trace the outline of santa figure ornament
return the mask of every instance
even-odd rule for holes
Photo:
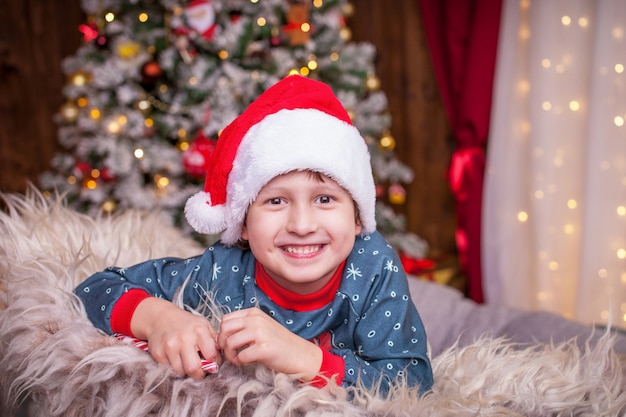
[[[207,41],[213,38],[216,28],[215,19],[215,10],[210,0],[192,0],[185,8],[184,12],[187,23],[192,30],[201,36]]]
[[[293,171],[309,170],[323,174],[334,180],[351,194],[358,208],[363,234],[370,234],[376,229],[375,212],[375,189],[368,147],[364,139],[353,125],[348,114],[327,84],[298,75],[292,75],[284,78],[260,95],[245,111],[223,130],[209,161],[204,190],[189,198],[185,207],[185,215],[190,225],[198,232],[208,234],[220,234],[223,244],[232,245],[238,241],[248,208],[263,187],[276,176]]]

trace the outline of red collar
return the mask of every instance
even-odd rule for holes
[[[302,295],[293,292],[284,288],[275,282],[266,272],[261,264],[257,260],[255,268],[256,282],[259,288],[273,301],[281,307],[286,309],[300,312],[316,310],[328,304],[333,300],[341,282],[341,278],[345,265],[346,260],[339,266],[327,284],[322,288],[314,293]]]

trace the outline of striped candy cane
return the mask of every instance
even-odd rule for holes
[[[124,343],[134,346],[139,349],[143,351],[148,351],[148,345],[147,341],[121,334],[113,334],[116,338]],[[219,369],[219,365],[215,362],[211,361],[201,358],[201,367],[205,373],[209,374],[213,374],[217,373]]]

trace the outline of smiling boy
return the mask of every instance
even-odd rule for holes
[[[426,335],[419,315],[410,297],[407,281],[398,256],[375,229],[375,191],[367,146],[328,85],[299,76],[289,76],[269,88],[223,131],[213,155],[204,190],[191,197],[186,206],[187,220],[199,233],[221,234],[221,241],[208,248],[202,255],[187,259],[170,258],[150,261],[128,268],[110,268],[87,279],[74,291],[84,302],[89,317],[96,326],[109,333],[120,333],[147,340],[154,360],[172,367],[179,374],[201,379],[200,356],[219,362],[226,360],[239,366],[260,363],[275,371],[296,375],[303,381],[323,386],[329,378],[346,387],[361,384],[368,388],[380,386],[383,391],[400,380],[425,392],[432,386],[432,371],[427,352]],[[207,296],[224,310],[219,326],[213,327],[206,318],[187,312],[170,302],[180,294],[186,307],[199,308]]]

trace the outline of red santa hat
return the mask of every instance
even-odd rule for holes
[[[234,244],[239,239],[249,204],[253,202],[264,185],[279,175],[294,171],[310,170],[326,175],[334,180],[351,194],[359,211],[363,234],[370,234],[376,229],[375,212],[375,188],[367,145],[356,128],[352,124],[349,116],[328,85],[299,75],[291,75],[279,81],[259,96],[245,111],[223,130],[209,164],[204,191],[194,195],[186,202],[185,213],[188,222],[198,232],[208,234],[221,234],[222,243],[229,245]]]

